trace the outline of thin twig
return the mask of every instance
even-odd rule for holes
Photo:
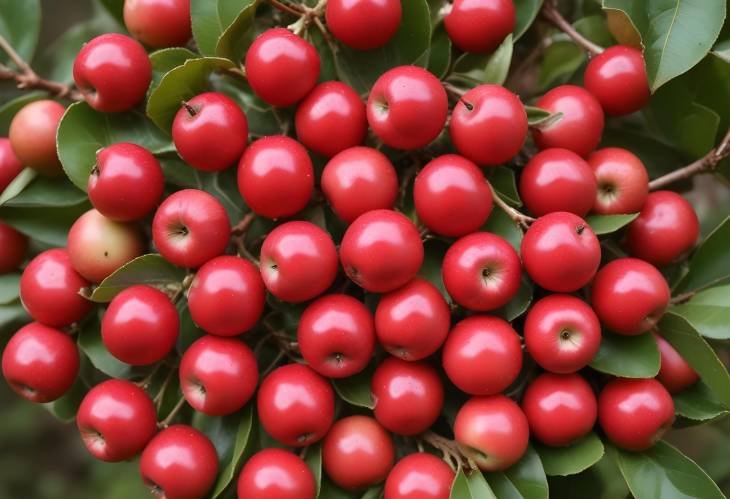
[[[501,208],[515,223],[525,230],[529,228],[530,224],[534,222],[536,219],[522,213],[509,205],[502,199],[494,188],[490,184],[493,199],[495,204]]]
[[[164,420],[158,423],[158,428],[164,429],[168,427],[170,423],[177,415],[184,405],[186,401],[185,397],[181,397],[175,406]]]
[[[600,46],[592,42],[578,32],[560,13],[550,1],[546,1],[543,6],[542,11],[543,16],[566,34],[578,45],[593,55],[600,54],[604,49]]]
[[[436,449],[442,452],[443,458],[455,471],[460,467],[476,470],[477,466],[475,462],[461,450],[459,444],[455,441],[439,435],[432,431],[428,431],[420,436],[420,441],[424,442]]]
[[[282,2],[278,0],[267,0],[270,5],[283,12],[289,13],[293,15],[300,16],[304,14],[304,11],[299,7],[291,6]]]
[[[692,291],[690,292],[686,292],[671,298],[669,303],[672,305],[679,305],[685,303],[694,297],[697,291]]]
[[[174,368],[170,370],[157,393],[153,399],[153,403],[155,404],[158,410],[161,406],[164,399],[164,395],[167,388],[173,377],[178,370]]]
[[[239,236],[245,235],[248,230],[255,220],[257,215],[253,212],[249,212],[234,226],[232,227],[231,232],[232,235]]]
[[[444,87],[447,92],[448,93],[459,99],[466,93],[466,90],[464,90],[448,82],[444,81],[442,83]]]

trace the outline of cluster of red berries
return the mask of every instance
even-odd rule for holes
[[[460,96],[451,113],[449,132],[456,152],[430,160],[415,177],[414,200],[418,219],[432,234],[453,239],[442,263],[443,284],[454,305],[470,315],[452,326],[452,308],[436,286],[416,275],[425,259],[421,231],[409,218],[393,209],[399,190],[398,173],[386,155],[363,144],[369,128],[388,147],[410,150],[426,147],[443,131],[449,112],[448,94],[436,76],[416,66],[393,67],[376,81],[365,104],[350,86],[336,81],[319,83],[320,59],[314,46],[285,28],[273,28],[260,35],[245,54],[247,82],[259,97],[273,106],[298,105],[295,119],[296,137],[268,136],[249,144],[246,114],[233,99],[216,92],[203,93],[186,101],[173,120],[171,137],[181,158],[192,167],[210,173],[238,165],[238,185],[245,204],[258,216],[275,220],[293,217],[310,203],[317,182],[335,214],[348,226],[338,248],[328,232],[308,221],[286,220],[265,236],[257,267],[244,257],[228,255],[232,224],[221,202],[202,190],[186,189],[164,196],[165,179],[158,160],[147,150],[132,143],[116,143],[101,150],[87,184],[92,207],[70,229],[67,248],[44,251],[25,266],[20,285],[21,300],[34,321],[14,334],[1,358],[4,377],[20,395],[34,402],[54,401],[71,387],[79,371],[78,348],[62,328],[83,320],[93,305],[81,294],[148,249],[138,222],[154,211],[151,240],[159,254],[172,264],[196,271],[186,296],[192,320],[207,333],[184,351],[179,363],[180,388],[189,406],[209,416],[235,413],[256,396],[257,417],[268,434],[286,447],[300,448],[322,441],[323,467],[332,481],[351,490],[386,480],[385,498],[448,497],[454,473],[444,462],[425,452],[408,456],[396,463],[392,434],[417,435],[431,428],[443,411],[445,387],[430,358],[440,350],[441,366],[451,384],[471,397],[456,414],[454,436],[461,449],[483,470],[503,470],[520,460],[530,436],[550,446],[567,446],[592,430],[597,419],[608,438],[624,449],[646,450],[675,419],[671,393],[696,382],[698,376],[666,341],[656,335],[663,363],[658,379],[612,379],[596,394],[579,372],[591,362],[601,343],[601,325],[616,334],[637,335],[654,329],[671,296],[658,266],[670,264],[692,248],[698,236],[698,220],[690,204],[674,192],[649,192],[647,171],[637,156],[619,147],[595,150],[601,139],[605,113],[618,116],[639,110],[650,97],[641,52],[616,45],[592,59],[585,73],[585,88],[564,85],[547,92],[535,105],[562,117],[532,131],[538,152],[522,170],[518,191],[535,221],[527,228],[519,253],[502,237],[480,230],[493,210],[493,191],[481,168],[509,162],[523,147],[529,130],[526,112],[518,97],[499,85],[481,85]],[[143,481],[168,498],[204,496],[219,470],[215,448],[204,434],[184,424],[158,430],[156,407],[145,391],[130,381],[111,379],[91,388],[78,410],[77,424],[89,452],[104,461],[122,461],[140,453]],[[117,294],[104,313],[100,333],[109,353],[126,364],[142,367],[162,361],[174,350],[181,325],[176,307],[167,293],[148,285],[134,285]],[[74,79],[89,105],[100,112],[123,112],[142,102],[151,80],[151,64],[143,46],[128,36],[108,33],[85,44],[74,62]],[[48,175],[61,173],[54,136],[65,109],[54,101],[37,101],[23,108],[12,122],[9,139],[0,140],[0,190],[26,165]],[[304,362],[280,366],[260,380],[256,356],[240,337],[261,320],[268,292],[282,302],[307,303],[297,328],[297,344]],[[400,26],[401,8],[399,1],[328,0],[325,20],[335,39],[361,51],[384,45]],[[315,479],[301,458],[283,449],[264,449],[246,461],[238,482],[239,497],[314,498]],[[514,29],[515,10],[511,0],[472,2],[456,0],[444,23],[452,42],[463,51],[490,52]],[[183,44],[190,38],[188,2],[170,2],[166,11],[144,11],[162,3],[126,0],[124,15],[130,33],[150,47]],[[345,378],[361,372],[372,360],[377,344],[390,354],[372,375],[373,415],[335,419],[335,392],[327,378]],[[588,214],[639,214],[626,231],[626,246],[634,258],[615,259],[601,268],[601,244],[584,217]],[[546,294],[527,312],[522,338],[509,322],[491,314],[510,302],[519,291],[523,270]],[[25,260],[27,239],[2,223],[0,272],[12,271]],[[528,384],[520,405],[502,393],[516,381],[523,365],[523,345],[544,372]],[[357,298],[331,290],[340,269],[365,292],[381,294],[374,313]],[[330,158],[318,180],[308,151]],[[575,295],[589,285],[590,304]]]

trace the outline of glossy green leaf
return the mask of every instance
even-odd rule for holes
[[[0,106],[0,136],[8,137],[10,124],[16,113],[26,105],[31,102],[45,98],[46,94],[42,92],[30,92],[3,103]]]
[[[533,283],[529,278],[526,273],[523,273],[518,291],[514,297],[503,307],[494,312],[499,315],[501,315],[508,321],[512,321],[526,312],[532,302],[534,291],[534,287]]]
[[[285,128],[285,124],[281,117],[281,110],[274,108],[260,99],[250,88],[247,84],[236,78],[224,75],[214,75],[219,76],[212,81],[213,90],[221,92],[236,100],[245,112],[247,117],[249,129],[249,135],[256,138],[276,134],[281,134]]]
[[[81,378],[77,379],[69,390],[57,400],[47,403],[42,404],[55,418],[64,423],[72,423],[75,419],[78,408],[87,390]]]
[[[726,250],[730,244],[730,217],[728,217],[713,231],[708,235],[695,252],[689,263],[689,271],[682,279],[674,289],[674,293],[680,293],[694,291],[706,288],[730,278],[730,252]]]
[[[521,459],[516,463],[502,473],[509,482],[514,490],[518,491],[521,497],[525,499],[548,499],[549,494],[547,480],[544,469],[539,456],[533,447],[529,446]],[[501,487],[506,484],[502,483],[499,487],[492,487],[497,497],[501,498],[507,495],[500,492]],[[487,474],[487,478],[492,485],[491,474]]]
[[[332,482],[332,481],[325,477],[322,482],[322,485],[318,499],[361,499],[359,494],[352,492],[348,492],[340,488]]]
[[[501,196],[506,201],[511,205],[518,207],[522,205],[522,202],[519,195],[516,183],[515,171],[506,167],[497,167],[490,170],[488,177],[489,183]]]
[[[506,79],[511,64],[513,49],[513,38],[510,33],[493,53],[485,55],[468,53],[463,55],[455,62],[452,73],[447,80],[457,84],[462,84],[471,87],[483,84],[493,84],[502,85]]]
[[[335,389],[340,398],[352,405],[369,409],[373,409],[375,405],[371,393],[371,386],[372,370],[367,369],[362,372],[347,378],[333,379],[332,382]]]
[[[709,387],[704,382],[698,382],[679,393],[673,395],[676,414],[690,420],[706,422],[725,416],[730,412],[727,407],[723,406]]]
[[[515,0],[516,16],[516,21],[514,30],[513,32],[515,42],[527,31],[534,21],[538,14],[543,3],[543,0]]]
[[[112,356],[106,348],[102,340],[100,323],[94,322],[83,327],[77,338],[78,345],[82,352],[87,356],[91,363],[96,369],[113,378],[131,379],[132,378],[143,377],[144,373],[148,372],[150,368],[142,367],[134,367],[124,363]]]
[[[0,305],[8,304],[18,299],[19,295],[19,286],[21,274],[19,273],[8,273],[6,274],[0,274]]]
[[[638,212],[633,214],[605,215],[589,215],[586,219],[591,228],[596,235],[601,235],[613,233],[632,222],[638,215]]]
[[[523,236],[523,230],[508,216],[506,212],[497,206],[494,206],[492,211],[487,221],[481,229],[498,235],[506,240],[519,252],[521,243]]]
[[[716,339],[730,339],[730,285],[710,288],[695,295],[689,302],[669,308],[670,311],[682,317],[703,336]]]
[[[7,186],[0,196],[0,206],[4,205],[8,201],[18,196],[38,175],[37,171],[30,168],[24,168]]]
[[[633,378],[646,378],[653,377],[658,373],[660,365],[660,357],[656,342],[650,333],[634,336],[625,336],[604,331],[602,337],[600,348],[590,365],[595,370],[620,377]]]
[[[685,159],[683,155],[674,145],[664,142],[654,135],[648,133],[644,124],[640,123],[639,127],[624,126],[620,128],[610,127],[611,121],[605,130],[602,138],[601,147],[621,147],[629,150],[639,157],[652,178],[657,177],[679,168],[685,164]]]
[[[218,0],[190,0],[192,30],[196,45],[200,53],[205,56],[216,56],[215,52],[218,40],[224,29],[219,18],[218,9]]]
[[[77,218],[91,207],[88,201],[74,206],[62,207],[46,207],[22,208],[7,206],[0,207],[0,219],[29,237],[45,244],[56,247],[62,247],[66,246],[68,231]]]
[[[452,488],[450,499],[497,499],[497,497],[491,489],[484,476],[480,471],[471,471],[467,476],[462,468],[460,468],[455,478]]]
[[[432,36],[427,69],[440,79],[444,78],[446,75],[451,63],[451,42],[442,22],[434,28]]]
[[[11,190],[9,186],[0,198],[0,204],[5,206],[18,207],[52,207],[75,206],[88,200],[86,194],[75,186],[67,178],[54,178],[34,175],[32,180],[19,192],[11,197],[7,195]],[[26,169],[23,174],[28,171]]]
[[[532,127],[547,127],[556,123],[563,117],[563,113],[559,112],[553,114],[546,110],[533,106],[527,106],[526,104],[525,109],[528,120],[528,125]]]
[[[304,459],[307,465],[315,478],[316,488],[315,498],[319,495],[322,484],[322,451],[321,444],[319,443],[307,448],[306,455]]]
[[[367,490],[361,497],[360,499],[381,499],[383,492],[383,487],[376,485]]]
[[[39,0],[0,0],[0,36],[4,37],[23,60],[28,62],[32,60],[39,36],[41,17],[41,8]],[[4,51],[0,51],[0,63],[7,64],[9,59]]]
[[[232,19],[217,40],[215,52],[218,56],[227,58],[236,62],[242,62],[247,43],[251,40],[250,32],[254,19],[254,15],[260,0],[218,0],[218,11],[220,19]]]
[[[596,434],[592,432],[580,440],[566,447],[551,447],[540,443],[535,444],[546,474],[553,476],[564,476],[577,474],[589,468],[598,462],[604,456],[604,447],[602,442]]]
[[[221,433],[225,433],[224,438],[233,440],[233,445],[230,455],[224,455],[225,459],[220,461],[223,468],[219,474],[216,482],[210,497],[213,499],[220,497],[228,486],[237,476],[244,459],[252,453],[253,449],[254,434],[253,429],[254,424],[252,404],[248,404],[246,407],[237,413],[225,417],[226,421],[221,426]]]
[[[546,90],[555,83],[565,83],[578,69],[582,65],[586,58],[585,51],[571,41],[567,40],[565,36],[561,35],[559,40],[552,42],[544,52],[541,65],[538,79],[538,83],[541,90]]]
[[[152,81],[150,85],[150,92],[157,88],[164,75],[173,69],[184,64],[188,60],[198,58],[198,55],[188,49],[179,47],[161,49],[154,52],[149,55],[150,62],[152,66]]]
[[[139,257],[121,267],[101,282],[93,291],[90,297],[92,301],[102,303],[109,302],[119,293],[128,287],[135,285],[161,286],[171,284],[181,284],[186,274],[185,270],[173,265],[158,254],[148,254]]]

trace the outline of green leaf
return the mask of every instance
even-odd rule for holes
[[[305,461],[315,478],[316,488],[315,499],[319,495],[322,485],[322,452],[321,443],[309,447],[306,452]]]
[[[230,455],[223,456],[227,459],[221,461],[221,466],[224,462],[225,464],[219,475],[210,497],[214,499],[221,496],[227,487],[237,476],[243,460],[251,455],[253,448],[253,415],[252,404],[248,404],[245,408],[235,414],[225,417],[226,422],[221,425],[221,428],[225,427],[226,438],[233,440],[233,447]],[[229,428],[235,428],[234,431],[229,433]],[[229,426],[228,422],[233,423]]]
[[[549,494],[547,480],[540,458],[536,451],[530,445],[521,459],[511,467],[501,473],[493,473],[487,474],[487,479],[498,498],[506,497],[509,493],[507,490],[513,489],[519,493],[519,495],[525,499],[548,499]],[[499,478],[495,482],[500,484],[495,487],[492,481],[492,477],[502,475],[511,484],[509,488],[505,487],[507,484]],[[504,494],[501,491],[503,487],[506,489]]]
[[[527,31],[534,21],[542,6],[544,0],[515,0],[516,18],[515,28],[513,32],[515,42]]]
[[[434,28],[432,36],[427,69],[439,79],[443,79],[447,73],[451,63],[451,41],[446,31],[443,23],[440,23]]]
[[[198,55],[186,48],[174,47],[176,48],[166,48],[155,51],[149,55],[150,62],[152,66],[152,81],[150,85],[150,92],[157,88],[164,75],[173,69],[184,64],[188,60],[198,58]]]
[[[39,36],[41,17],[41,8],[39,0],[0,0],[0,36],[4,37],[23,60],[29,63],[33,57]],[[0,51],[0,63],[7,64],[9,59],[4,51]]]
[[[492,490],[483,475],[480,471],[473,471],[467,476],[464,472],[463,468],[460,468],[453,483],[450,498],[453,499],[498,499]]]
[[[150,368],[142,367],[134,367],[124,363],[112,356],[106,348],[102,341],[100,324],[95,320],[94,323],[84,326],[78,336],[78,345],[82,352],[87,356],[91,363],[95,368],[108,376],[115,378],[129,379],[138,377],[148,371]]]
[[[66,246],[68,231],[77,218],[90,208],[90,204],[86,202],[77,205],[65,207],[52,207],[22,208],[6,206],[0,207],[0,220],[2,220],[30,238],[54,247],[62,247]]]
[[[87,391],[82,379],[78,377],[72,386],[63,396],[56,400],[51,402],[42,404],[55,418],[64,423],[72,423],[75,419],[78,408],[83,398]]]
[[[360,499],[381,499],[383,492],[383,486],[376,485],[367,490],[361,497]]]
[[[101,303],[110,302],[115,296],[128,287],[140,284],[152,286],[158,286],[177,283],[181,284],[186,275],[186,271],[173,265],[158,254],[148,254],[136,258],[118,269],[99,284],[91,294],[90,300]]]
[[[32,320],[25,310],[20,300],[18,299],[5,304],[0,304],[0,339],[10,333],[13,333],[23,325],[26,324]]]
[[[0,274],[0,305],[6,305],[18,299],[19,295],[19,286],[21,275],[20,273],[9,273],[7,274]]]
[[[689,263],[689,271],[682,279],[675,288],[676,293],[690,292],[706,288],[730,278],[730,252],[726,251],[730,243],[730,217],[728,217],[715,229],[708,235],[695,252]]]
[[[233,18],[229,25],[223,31],[216,44],[216,55],[230,59],[237,62],[242,61],[246,47],[252,39],[250,31],[253,24],[255,12],[260,0],[218,0],[218,6],[219,16],[223,19]]]
[[[633,214],[605,215],[589,215],[586,219],[591,228],[596,235],[601,235],[613,233],[632,222],[639,214],[635,213]]]
[[[524,105],[528,120],[528,125],[532,127],[547,127],[555,124],[564,117],[562,112],[551,114],[549,111],[533,106]]]
[[[474,86],[482,84],[491,84],[502,85],[505,81],[511,64],[513,49],[513,38],[510,33],[493,53],[487,55],[466,53],[460,57],[454,64],[453,73],[449,76],[448,80],[455,83],[460,83],[470,86]]]
[[[657,177],[675,170],[685,165],[685,159],[683,155],[674,145],[663,142],[653,135],[647,133],[646,126],[641,122],[638,127],[623,126],[619,128],[610,128],[611,120],[602,137],[601,147],[621,147],[629,150],[639,157],[647,169],[651,178]]]
[[[604,447],[602,442],[596,434],[592,432],[580,440],[566,447],[552,447],[542,444],[536,443],[536,449],[540,457],[546,474],[553,476],[565,476],[579,473],[589,468],[599,461],[604,456]]]
[[[687,303],[672,307],[668,310],[682,317],[696,330],[703,336],[716,339],[730,339],[730,304],[730,285],[709,288],[697,294]]]
[[[5,204],[9,200],[19,195],[38,175],[37,171],[30,168],[24,168],[10,183],[0,195],[0,206]]]
[[[704,382],[698,382],[679,393],[673,395],[676,414],[683,417],[691,420],[704,422],[711,421],[724,416],[730,412],[727,407],[723,406],[709,387]]]
[[[625,336],[604,331],[602,337],[600,348],[590,365],[595,370],[620,377],[633,378],[648,378],[656,376],[660,367],[660,355],[655,341],[650,332],[636,336]]]
[[[205,56],[214,56],[218,40],[224,29],[219,18],[217,5],[219,1],[207,0],[191,0],[190,3],[192,27],[193,36],[199,52]]]
[[[229,76],[223,75],[215,75],[219,78],[215,78],[212,83],[214,89],[227,95],[237,101],[246,114],[249,128],[249,135],[252,137],[261,137],[269,135],[281,134],[283,127],[280,116],[281,111],[269,105],[256,96],[247,84]]]
[[[533,283],[529,278],[526,273],[523,273],[521,279],[520,287],[516,295],[503,307],[493,313],[503,316],[506,320],[510,322],[525,313],[531,304],[534,292],[534,287]]]
[[[518,207],[522,205],[522,202],[519,195],[516,183],[515,173],[512,169],[505,167],[498,167],[490,169],[488,179],[492,187],[511,205]]]
[[[487,221],[480,229],[498,235],[506,240],[513,246],[515,250],[519,252],[520,247],[523,236],[523,232],[518,226],[507,214],[504,210],[495,205]]]
[[[375,404],[372,398],[371,387],[372,370],[366,368],[365,370],[348,378],[334,379],[332,381],[334,388],[340,398],[352,405],[369,409],[374,409]]]
[[[33,175],[32,180],[19,192],[15,194],[8,188],[0,198],[0,204],[13,207],[54,207],[75,206],[87,200],[87,195],[65,178],[53,178]],[[26,178],[26,169],[21,174]]]
[[[15,114],[26,105],[34,101],[46,98],[46,94],[42,92],[32,92],[22,95],[2,104],[0,107],[0,136],[8,137],[10,124]]]
[[[585,51],[571,41],[563,40],[564,35],[560,35],[561,39],[550,44],[543,54],[538,80],[539,90],[546,90],[555,83],[564,83],[577,71],[586,59]]]

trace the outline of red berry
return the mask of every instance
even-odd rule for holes
[[[431,454],[425,453],[414,453],[404,457],[393,467],[386,480],[384,492],[384,499],[450,499],[451,487],[455,477],[454,471],[441,459]]]
[[[9,138],[0,137],[0,193],[2,193],[6,188],[24,168],[24,166],[13,151],[10,140]]]
[[[641,210],[648,195],[648,189],[649,177],[642,161],[636,156],[627,150],[614,147],[610,147],[595,151],[588,158],[588,164],[592,169],[597,180],[598,193],[592,210],[598,214],[625,214],[637,212]]]
[[[185,46],[192,35],[191,30],[190,0],[125,0],[124,4],[123,15],[125,25],[132,36],[149,46],[158,48],[163,47]]]
[[[0,222],[0,248],[2,248],[2,253],[0,253],[0,275],[14,271],[22,264],[26,257],[28,248],[28,238],[17,230],[1,221]]]
[[[300,457],[286,450],[275,448],[268,448],[255,453],[245,464],[238,479],[237,488],[238,499],[315,499],[317,491],[314,477],[307,465]]]
[[[691,386],[699,380],[699,376],[696,372],[680,354],[676,351],[672,345],[659,335],[654,332],[654,337],[658,347],[660,355],[660,369],[656,379],[671,393],[677,393],[682,391]]]
[[[455,0],[451,9],[444,19],[444,25],[451,40],[461,51],[481,53],[493,51],[515,27],[516,19],[516,12],[513,0]]]
[[[9,133],[9,138],[13,153],[22,165],[29,167],[44,175],[53,176],[60,176],[63,172],[56,148],[56,136],[60,120],[66,111],[63,105],[51,100],[39,100],[26,105],[14,116],[10,124]]]
[[[335,38],[344,44],[355,49],[364,50],[371,50],[385,45],[396,33],[400,25],[402,13],[401,0],[331,0],[327,2],[325,11],[327,26]]]
[[[584,76],[584,84],[586,89],[593,94],[600,103],[607,114],[617,116],[625,115],[638,111],[649,101],[650,93],[644,59],[641,51],[633,47],[622,45],[617,45],[608,48],[591,59],[586,68]]]

